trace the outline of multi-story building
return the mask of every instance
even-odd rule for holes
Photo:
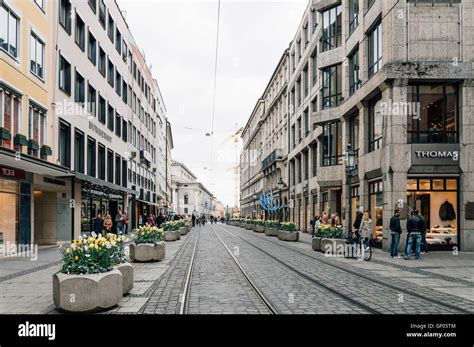
[[[165,131],[166,137],[165,136],[166,144],[166,157],[165,164],[166,162],[165,173],[165,188],[166,200],[164,206],[167,212],[172,206],[172,193],[173,195],[172,186],[172,181],[171,164],[172,162],[171,151],[174,147],[173,138],[171,129],[171,125],[168,120],[166,123],[166,133]]]
[[[204,216],[209,217],[213,209],[213,196],[207,188],[201,183],[197,181],[197,178],[183,163],[173,160],[171,164],[172,184],[172,202],[175,213],[188,216],[193,214],[197,216]]]
[[[56,64],[50,51],[55,44],[55,37],[49,23],[53,21],[56,2],[38,0],[34,1],[6,0],[0,3],[0,239],[0,243],[35,243],[39,244],[56,243],[56,240],[67,240],[71,238],[70,227],[71,222],[70,201],[72,191],[69,179],[60,179],[71,175],[68,169],[56,163],[58,152],[54,145],[56,129],[52,107],[52,91],[55,80],[50,73],[56,70]]]
[[[257,216],[267,218],[287,220],[288,188],[288,171],[287,166],[288,144],[288,95],[287,91],[289,72],[289,55],[286,49],[277,65],[241,136],[243,140],[243,149],[241,153],[240,169],[241,189],[241,214],[246,217]],[[261,194],[273,196],[272,210],[266,210],[267,206],[261,206],[260,200]]]
[[[290,112],[290,199],[294,201],[291,217],[302,230],[308,230],[310,217],[325,212],[339,218],[347,230],[354,220],[356,211],[369,210],[373,223],[372,239],[386,250],[390,244],[389,220],[395,209],[401,209],[404,219],[412,208],[419,208],[427,223],[427,240],[432,248],[457,246],[461,250],[474,251],[474,193],[473,164],[474,134],[471,130],[474,118],[473,93],[474,30],[473,25],[474,5],[469,1],[326,0],[310,2],[290,48],[289,108]],[[400,248],[405,246],[403,233]]]

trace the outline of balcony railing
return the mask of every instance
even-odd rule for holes
[[[277,160],[282,158],[282,153],[281,149],[276,149],[268,155],[262,162],[262,170],[266,168],[271,165],[271,164]]]

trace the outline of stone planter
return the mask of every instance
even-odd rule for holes
[[[264,225],[255,225],[253,230],[256,232],[260,233],[264,233],[265,229]]]
[[[276,228],[271,228],[265,227],[265,235],[268,236],[278,236],[278,229]]]
[[[186,235],[189,231],[187,226],[180,228],[179,231],[181,236]]]
[[[123,281],[123,295],[124,295],[128,294],[133,287],[134,281],[134,271],[133,266],[129,263],[126,262],[119,265],[118,265],[117,269],[121,272]]]
[[[92,312],[105,310],[117,305],[119,301],[123,298],[123,278],[121,273],[118,269],[114,269],[105,273],[82,275],[76,275],[64,274],[59,272],[53,275],[53,300],[57,309],[72,312]]]
[[[186,226],[187,230],[187,232],[190,232],[192,228],[192,225],[190,224]]]
[[[321,242],[322,238],[320,237],[313,237],[312,240],[312,249],[315,251],[321,251]]]
[[[178,230],[174,231],[165,231],[164,233],[164,237],[165,241],[175,241],[180,239],[181,235],[180,231]]]
[[[147,243],[139,244],[131,243],[129,247],[131,260],[137,262],[147,262],[162,261],[165,256],[165,243],[162,241],[155,243]]]
[[[278,238],[281,240],[286,241],[290,241],[294,242],[299,241],[299,232],[297,231],[292,232],[288,232],[280,230],[278,230]]]
[[[327,254],[334,255],[344,256],[345,254],[346,244],[346,240],[344,239],[338,239],[322,238],[320,244],[320,251]]]
[[[253,230],[253,225],[249,224],[245,224],[244,227],[245,229],[249,230]]]

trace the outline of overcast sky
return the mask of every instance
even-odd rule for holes
[[[147,62],[152,65],[152,72],[159,84],[166,104],[168,118],[171,123],[174,141],[173,159],[183,162],[214,195],[225,204],[232,206],[234,202],[234,168],[238,155],[231,137],[238,128],[245,125],[257,100],[262,94],[282,54],[293,38],[308,2],[307,0],[221,0],[220,27],[214,131],[211,160],[211,137],[205,135],[212,131],[212,108],[217,21],[217,0],[177,0],[117,0],[122,10],[126,11],[125,16],[137,43],[144,50]]]

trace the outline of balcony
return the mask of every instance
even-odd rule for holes
[[[140,160],[145,163],[149,166],[151,164],[152,160],[152,158],[149,152],[143,149],[141,149],[140,152]]]
[[[276,149],[262,161],[262,171],[276,161],[283,158],[281,149]]]

